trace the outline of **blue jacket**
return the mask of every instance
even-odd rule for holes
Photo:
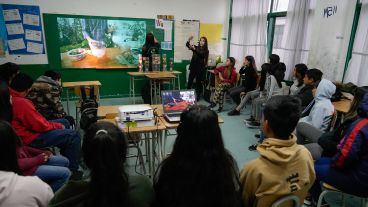
[[[337,147],[338,151],[332,159],[332,167],[337,168],[351,174],[354,178],[358,180],[361,184],[363,188],[368,189],[368,116],[367,118],[368,110],[368,94],[366,94],[360,104],[358,111],[360,118],[351,124],[347,131],[344,133],[343,138],[340,143]]]

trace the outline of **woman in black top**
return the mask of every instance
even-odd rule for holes
[[[205,37],[201,37],[198,46],[194,45],[190,45],[190,41],[194,38],[191,35],[186,43],[186,45],[193,53],[191,61],[189,68],[190,71],[187,86],[188,90],[192,88],[194,77],[196,80],[196,87],[197,99],[199,98],[202,91],[203,78],[206,65],[207,65],[209,52],[208,47],[207,38]]]
[[[247,93],[247,92],[255,90],[257,83],[258,75],[254,57],[252,56],[246,56],[244,59],[243,66],[239,71],[240,76],[241,74],[242,83],[241,85],[233,88],[229,90],[230,95],[233,101],[238,105],[240,104],[240,95],[242,92]]]

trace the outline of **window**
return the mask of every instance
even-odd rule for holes
[[[284,31],[284,29],[286,21],[286,17],[279,17],[277,18],[276,19],[274,31],[273,43],[272,52],[272,53],[279,54],[280,52],[281,45]]]
[[[280,12],[287,11],[288,7],[289,0],[273,0],[273,7],[272,12]],[[270,3],[271,5],[271,2]]]

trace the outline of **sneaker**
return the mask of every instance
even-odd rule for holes
[[[259,128],[260,127],[260,123],[256,121],[251,121],[253,122],[247,122],[246,125],[248,128]]]
[[[311,206],[312,204],[312,198],[310,194],[308,192],[308,194],[304,200],[304,205]]]
[[[219,107],[217,111],[218,113],[222,112],[223,108],[221,107]]]
[[[257,148],[258,144],[254,144],[250,146],[249,145],[248,150],[253,151],[255,151]]]
[[[231,116],[240,115],[240,112],[235,109],[231,110],[229,113],[228,111],[228,116]]]
[[[256,120],[251,116],[250,118],[246,119],[245,118],[245,122],[254,122]]]
[[[215,107],[216,105],[216,103],[211,102],[209,106],[207,107],[210,109]]]
[[[261,137],[260,134],[255,134],[254,136],[259,139]]]

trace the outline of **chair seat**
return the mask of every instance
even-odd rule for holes
[[[336,191],[341,192],[341,191],[334,187],[328,184],[323,182],[322,184],[323,188],[325,188],[327,190]]]

